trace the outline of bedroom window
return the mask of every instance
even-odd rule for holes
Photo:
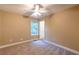
[[[38,26],[39,26],[38,22],[32,21],[31,24],[31,35],[38,35]]]

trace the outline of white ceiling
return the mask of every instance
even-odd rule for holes
[[[8,12],[22,14],[23,15],[24,14],[28,11],[26,10],[30,10],[33,6],[33,4],[0,4],[0,10]],[[68,4],[40,4],[42,5],[44,9],[46,9],[50,11],[50,13],[55,13],[63,10],[69,8],[73,6],[74,6],[76,5]],[[29,14],[28,12],[26,15]]]
[[[30,9],[33,8],[33,4],[0,4],[0,10],[10,12],[14,13],[25,14],[23,13],[28,12],[26,11]],[[49,5],[45,5],[44,3],[43,7],[45,8]]]

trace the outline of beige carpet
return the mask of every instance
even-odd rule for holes
[[[1,49],[0,50],[0,54],[3,55],[73,55],[75,54],[68,51],[66,51],[61,48],[59,48],[55,46],[48,43],[44,42],[44,40],[36,40],[38,41],[34,41],[30,42],[17,45],[5,48]]]

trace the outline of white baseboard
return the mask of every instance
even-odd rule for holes
[[[16,45],[28,42],[36,40],[34,39],[30,39],[32,40],[27,40],[19,42],[17,42],[13,43],[0,46],[0,50],[2,48],[4,48]]]
[[[44,41],[48,43],[56,46],[64,49],[71,52],[79,55],[79,51],[77,51],[73,49],[66,47],[62,45],[60,45],[56,43],[46,40]]]

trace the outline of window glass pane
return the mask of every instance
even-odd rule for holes
[[[38,35],[38,22],[33,22],[32,20],[31,25],[31,35]]]

